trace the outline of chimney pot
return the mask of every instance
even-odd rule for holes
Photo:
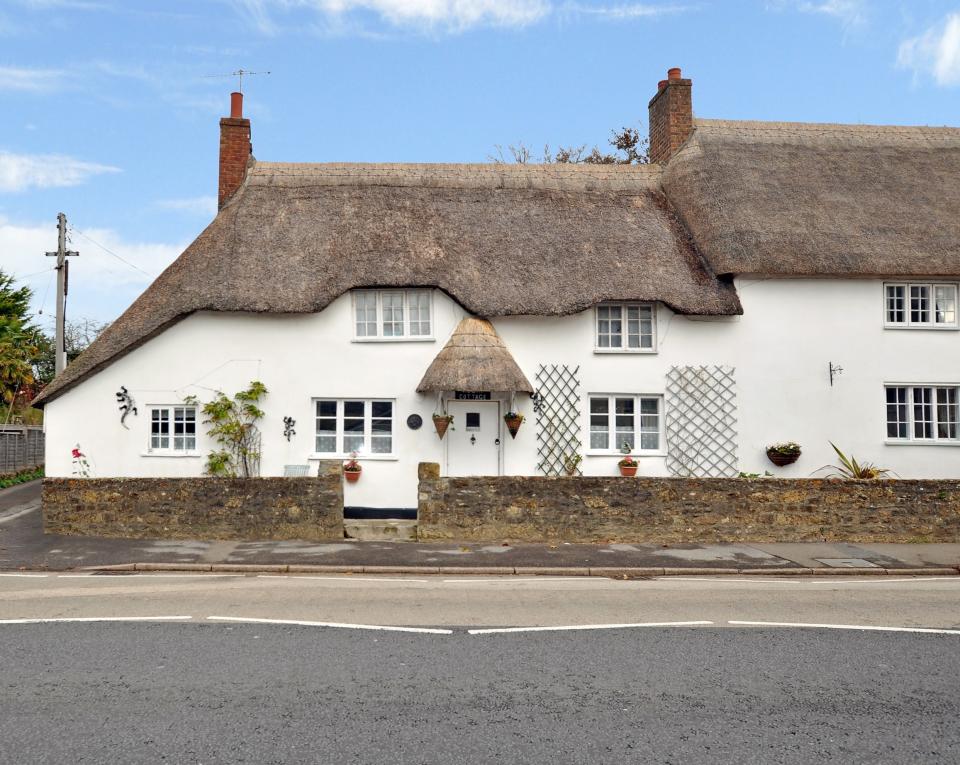
[[[242,119],[242,110],[243,96],[241,92],[231,92],[231,108],[230,117],[233,119]]]
[[[657,87],[658,91],[662,90],[663,88],[667,86],[668,82],[668,80],[660,80]]]
[[[682,73],[680,67],[673,67],[668,70],[668,80],[678,80],[682,78]]]

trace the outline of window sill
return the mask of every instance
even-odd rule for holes
[[[375,337],[353,338],[350,342],[357,343],[430,343],[437,342],[433,336],[427,337],[421,337]]]
[[[887,439],[883,443],[888,446],[905,446],[928,447],[960,447],[960,440],[899,440]]]
[[[589,450],[584,453],[588,457],[616,457],[622,460],[626,455],[619,451],[595,450]],[[635,458],[654,457],[666,457],[666,451],[656,450],[657,451],[648,450],[646,451],[637,451],[631,452],[630,456]]]
[[[352,459],[351,454],[319,453],[312,453],[307,456],[307,460],[347,460]],[[356,458],[358,462],[373,461],[399,461],[399,456],[395,454],[381,454],[371,455],[359,454]]]
[[[195,451],[181,452],[155,450],[153,451],[144,452],[139,455],[142,457],[154,457],[177,458],[198,458],[205,455]]]
[[[617,349],[595,348],[594,347],[593,354],[612,355],[653,355],[657,353],[657,349]]]
[[[918,325],[884,324],[884,329],[897,330],[928,331],[956,331],[960,330],[960,326],[955,324],[949,325],[926,325],[922,324]]]

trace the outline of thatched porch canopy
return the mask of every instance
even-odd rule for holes
[[[428,368],[417,389],[420,393],[450,391],[478,392],[483,391],[501,391],[533,393],[534,389],[489,321],[479,318],[465,317],[454,331],[450,339]]]

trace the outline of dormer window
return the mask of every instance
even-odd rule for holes
[[[928,283],[885,284],[885,325],[889,328],[919,328],[958,329],[958,284]]]
[[[640,353],[652,353],[656,351],[655,320],[655,306],[650,303],[604,303],[596,306],[595,339],[595,350],[600,353],[613,352]]]
[[[397,289],[393,290],[359,290],[353,292],[353,310],[355,329],[355,341],[399,340],[432,340],[432,294],[430,290],[416,289]]]

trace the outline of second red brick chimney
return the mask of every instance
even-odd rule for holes
[[[659,82],[657,94],[648,103],[649,135],[649,149],[650,161],[656,163],[666,163],[689,136],[693,129],[692,94],[692,80],[682,78],[681,68],[670,68],[667,79]]]
[[[228,199],[233,195],[243,182],[246,175],[248,162],[252,153],[250,120],[242,117],[242,93],[235,92],[231,94],[231,110],[230,117],[220,118],[220,129],[219,177],[218,194],[218,209],[222,208]]]

